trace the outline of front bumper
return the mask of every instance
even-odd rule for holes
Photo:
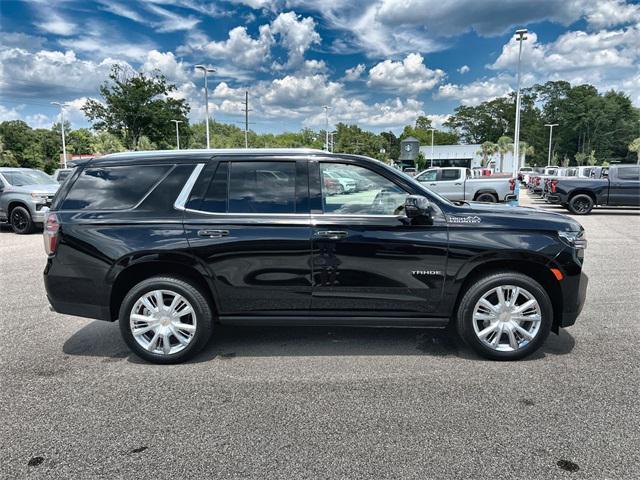
[[[562,316],[559,320],[558,325],[563,328],[571,326],[575,324],[577,318],[580,314],[585,303],[588,284],[588,276],[582,272],[577,278],[571,282],[571,285],[565,285],[563,293],[563,309]]]

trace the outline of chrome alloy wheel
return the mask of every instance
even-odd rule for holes
[[[510,285],[502,285],[490,290],[481,297],[476,304],[473,311],[473,327],[477,336],[485,346],[497,351],[513,352],[526,347],[536,336],[540,328],[542,318],[540,305],[533,295],[522,287]]]
[[[178,353],[188,346],[193,339],[196,331],[197,321],[192,305],[181,295],[171,290],[155,290],[146,293],[138,299],[131,310],[130,319],[130,329],[134,339],[144,349],[155,354],[168,355]]]

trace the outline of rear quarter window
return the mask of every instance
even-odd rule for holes
[[[162,178],[172,169],[174,165],[133,165],[125,166],[89,167],[84,169],[73,184],[59,207],[62,210],[116,210],[132,208],[141,201]]]

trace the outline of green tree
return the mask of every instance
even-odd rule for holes
[[[94,141],[94,145],[95,153],[104,155],[106,154],[120,152],[125,151],[126,149],[118,137],[108,132],[98,132],[95,136]]]
[[[597,163],[597,159],[595,155],[595,150],[591,150],[590,154],[586,157],[586,161],[589,166],[595,166]]]
[[[513,151],[513,138],[506,136],[501,136],[497,142],[497,149],[500,159],[498,171],[503,173],[504,160],[504,156],[508,153]]]
[[[586,161],[588,157],[589,156],[585,153],[583,152],[579,152],[575,154],[575,159],[577,166],[579,166],[583,165]]]
[[[170,96],[176,89],[175,85],[168,83],[164,75],[157,71],[148,76],[143,73],[132,72],[119,65],[114,65],[109,76],[109,80],[99,87],[103,102],[91,99],[86,102],[82,109],[93,124],[94,129],[107,131],[119,137],[129,150],[135,148],[141,135],[145,135],[155,144],[169,145],[175,134],[173,119],[180,120],[186,124],[189,107],[185,100],[173,98]]]
[[[481,144],[481,149],[476,153],[482,155],[483,159],[482,162],[482,166],[486,167],[489,165],[490,157],[491,157],[498,152],[498,145],[490,141],[486,141]]]
[[[143,135],[141,135],[138,139],[137,145],[136,145],[135,149],[141,151],[157,150],[157,145],[150,140],[147,136]]]
[[[76,130],[70,131],[66,138],[68,152],[78,155],[89,155],[95,153],[95,136],[89,129],[81,128]]]

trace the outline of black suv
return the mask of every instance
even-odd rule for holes
[[[157,363],[175,363],[193,356],[208,342],[216,324],[320,325],[442,327],[453,323],[464,340],[480,354],[493,359],[519,359],[539,348],[551,330],[572,325],[581,311],[588,282],[581,270],[586,242],[581,224],[566,216],[531,209],[476,203],[451,203],[406,175],[370,158],[311,150],[246,150],[197,150],[114,154],[92,160],[77,169],[57,194],[46,222],[44,236],[48,258],[44,276],[48,299],[56,312],[118,322],[125,341],[137,355]]]

